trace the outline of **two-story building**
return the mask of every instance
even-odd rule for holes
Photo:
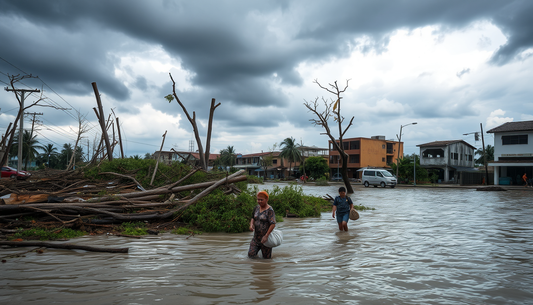
[[[370,138],[363,138],[363,137],[343,139],[344,152],[348,154],[348,177],[353,178],[360,179],[358,170],[365,167],[372,167],[390,169],[390,164],[395,162],[398,155],[397,149],[400,149],[400,156],[403,156],[403,143],[392,140],[385,140],[385,136],[373,136]],[[338,152],[334,147],[333,142],[329,140],[329,164],[331,177],[340,172],[342,165],[342,160]]]
[[[475,147],[471,145],[463,140],[451,140],[447,141],[438,141],[417,145],[420,149],[420,166],[427,169],[434,169],[438,170],[439,179],[444,182],[453,182],[462,184],[462,177],[461,172],[468,172],[474,170],[474,159]]]
[[[525,172],[528,178],[533,177],[533,121],[523,121],[519,122],[508,122],[487,131],[487,133],[494,133],[494,161],[487,163],[494,168],[494,184],[513,184],[518,185],[523,184],[522,176]],[[531,137],[532,141],[529,140]]]

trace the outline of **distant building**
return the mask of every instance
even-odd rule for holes
[[[178,151],[173,150],[169,151],[157,151],[152,154],[152,159],[158,159],[159,157],[159,162],[165,163],[165,164],[169,165],[173,162],[179,162],[188,164],[192,166],[199,166],[199,153],[195,152]],[[221,154],[216,154],[210,153],[209,157],[208,168],[212,168],[214,160]]]
[[[447,141],[438,141],[417,145],[420,149],[420,166],[427,169],[434,169],[438,170],[440,180],[444,182],[451,182],[463,184],[461,172],[470,172],[475,170],[474,165],[474,159],[475,147],[471,145],[463,140],[451,140]]]
[[[360,173],[358,170],[365,167],[374,167],[378,168],[391,169],[390,164],[395,163],[398,155],[398,141],[389,140],[385,140],[385,136],[374,136],[370,138],[363,138],[363,137],[343,139],[344,152],[348,154],[348,178],[360,179]],[[329,140],[329,157],[330,177],[339,172],[342,167],[342,160],[338,152],[334,147],[333,142]],[[403,156],[403,142],[400,142],[400,156]]]
[[[487,133],[494,133],[494,160],[487,164],[494,167],[494,184],[514,184],[518,185],[523,184],[522,176],[525,172],[528,178],[533,178],[533,121],[523,121],[519,122],[508,122],[487,131]],[[528,140],[532,137],[532,141]]]

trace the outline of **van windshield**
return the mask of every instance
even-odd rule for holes
[[[382,171],[380,172],[384,175],[382,176],[389,177],[393,177],[393,176],[390,172],[386,171]]]

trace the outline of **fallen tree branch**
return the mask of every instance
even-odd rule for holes
[[[19,242],[5,241],[0,241],[0,245],[5,245],[15,247],[44,247],[48,248],[69,249],[76,249],[94,252],[99,252],[120,253],[128,253],[129,248],[105,248],[86,246],[63,243],[62,244],[46,242],[30,241]]]
[[[133,180],[139,188],[143,191],[145,191],[145,190],[139,182],[133,177],[116,173],[110,172],[102,172],[98,174],[101,175],[107,174],[111,175],[114,175],[129,179]]]

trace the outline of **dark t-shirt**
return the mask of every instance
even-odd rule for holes
[[[271,224],[275,224],[276,223],[274,210],[270,207],[264,211],[260,213],[260,207],[258,204],[253,211],[252,217],[254,220],[254,239],[256,239],[259,243],[263,237],[267,232]]]
[[[333,205],[337,206],[337,212],[340,213],[348,213],[350,210],[350,204],[354,204],[353,203],[350,197],[347,197],[347,196],[343,198],[339,196],[337,196],[334,201]]]

